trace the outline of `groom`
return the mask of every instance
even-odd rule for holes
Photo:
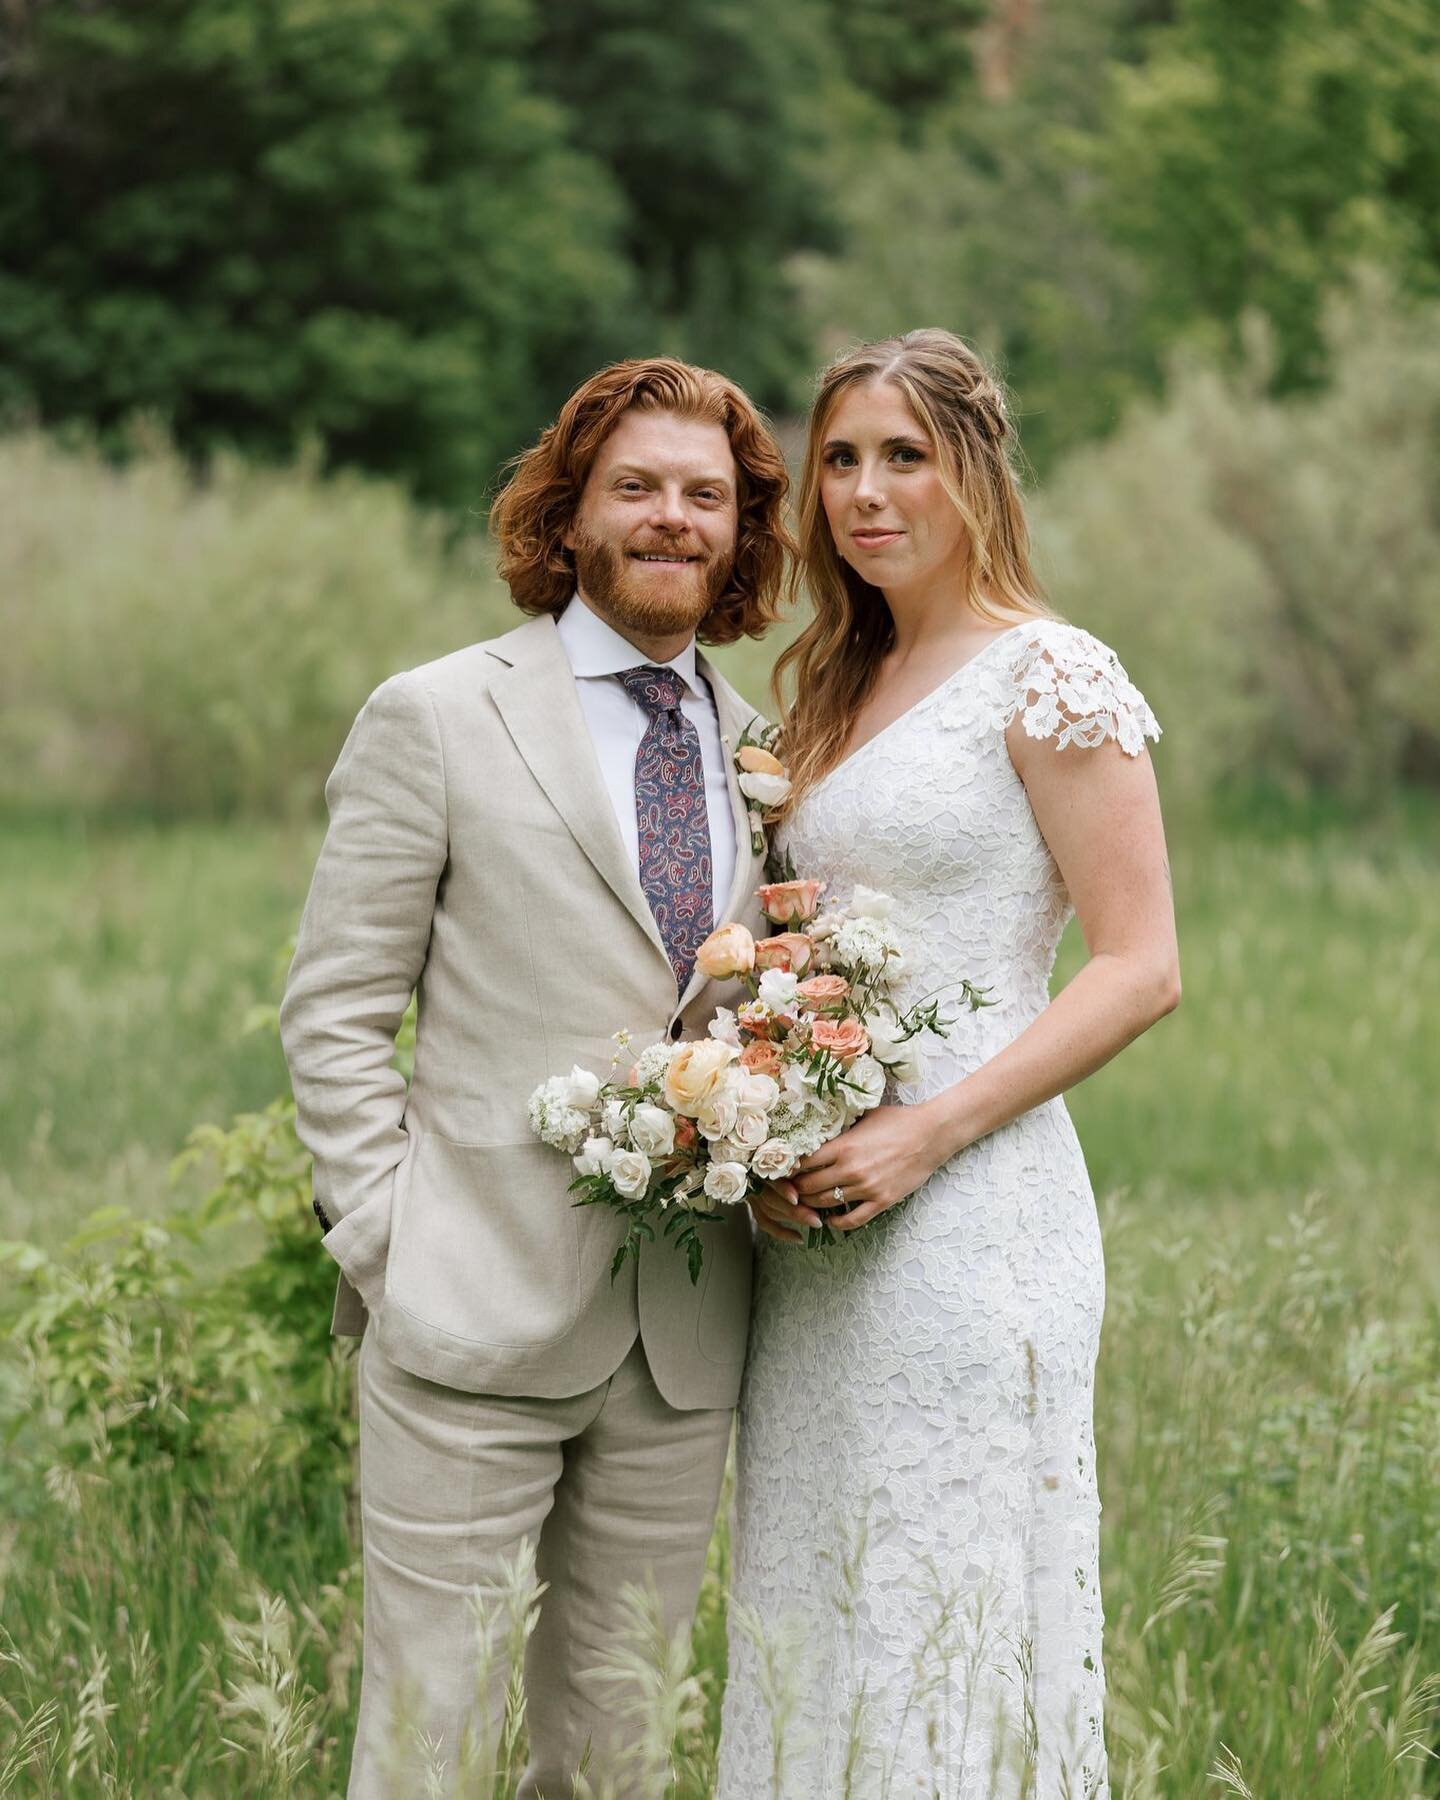
[[[605,1075],[622,1026],[644,1045],[703,1033],[715,1007],[737,997],[694,971],[695,951],[715,923],[754,916],[753,888],[763,879],[731,759],[751,710],[694,646],[759,634],[774,618],[786,561],[784,460],[748,397],[717,373],[659,358],[614,365],[585,383],[519,464],[491,514],[503,574],[526,621],[502,636],[391,678],[364,705],[325,790],[331,820],[306,906],[280,1019],[303,1139],[314,1154],[314,1210],[341,1275],[333,1329],[363,1336],[359,1364],[366,1657],[349,1800],[451,1791],[467,1755],[494,1739],[503,1705],[503,1669],[481,1690],[475,1617],[527,1540],[548,1586],[525,1665],[531,1757],[520,1795],[567,1800],[581,1762],[598,1782],[628,1746],[622,1706],[595,1671],[616,1648],[624,1583],[653,1582],[671,1632],[694,1613],[745,1352],[751,1267],[749,1213],[741,1207],[707,1224],[700,1284],[663,1239],[610,1277],[621,1228],[608,1210],[572,1206],[569,1163],[531,1137],[525,1103],[535,1084],[575,1063]],[[420,996],[414,1070],[408,1091],[391,1058],[413,989]]]

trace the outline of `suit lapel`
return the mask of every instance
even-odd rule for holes
[[[552,620],[545,616],[527,623],[494,644],[492,653],[511,666],[492,679],[490,691],[508,731],[531,772],[587,857],[669,966],[668,956],[632,861],[621,838],[578,697],[575,680]]]

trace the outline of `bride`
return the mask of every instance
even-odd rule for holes
[[[982,362],[951,333],[924,329],[847,354],[824,374],[810,424],[801,502],[802,543],[816,617],[781,660],[795,689],[783,742],[794,793],[777,835],[798,869],[842,901],[858,883],[886,893],[911,959],[900,1002],[966,977],[990,989],[993,1007],[961,1015],[921,1076],[754,1203],[763,1238],[740,1432],[730,1660],[721,1745],[720,1800],[953,1796],[960,1800],[1106,1796],[1097,1493],[1091,1405],[1105,1281],[1092,1187],[1062,1096],[1178,1004],[1178,961],[1161,816],[1145,741],[1160,729],[1111,649],[1047,609],[1032,569],[1004,399]],[[1073,907],[1090,956],[1053,1001],[1047,991],[1056,946]],[[799,1247],[825,1216],[839,1236],[833,1247]]]

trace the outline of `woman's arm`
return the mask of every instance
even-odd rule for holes
[[[879,1108],[810,1157],[755,1208],[759,1225],[773,1236],[792,1237],[795,1225],[815,1223],[813,1209],[834,1206],[833,1189],[840,1186],[853,1210],[828,1220],[836,1230],[857,1228],[913,1192],[937,1167],[972,1142],[1080,1082],[1177,1005],[1180,997],[1179,962],[1163,827],[1149,755],[1128,756],[1113,739],[1093,748],[1074,744],[1057,751],[1053,739],[1029,739],[1018,720],[1007,730],[1007,746],[1071,898],[1090,954],[1085,966],[1028,1028],[982,1067],[924,1103]]]

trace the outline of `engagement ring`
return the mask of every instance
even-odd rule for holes
[[[845,1192],[843,1186],[836,1186],[832,1191],[832,1197],[837,1205],[843,1204],[845,1199]]]

